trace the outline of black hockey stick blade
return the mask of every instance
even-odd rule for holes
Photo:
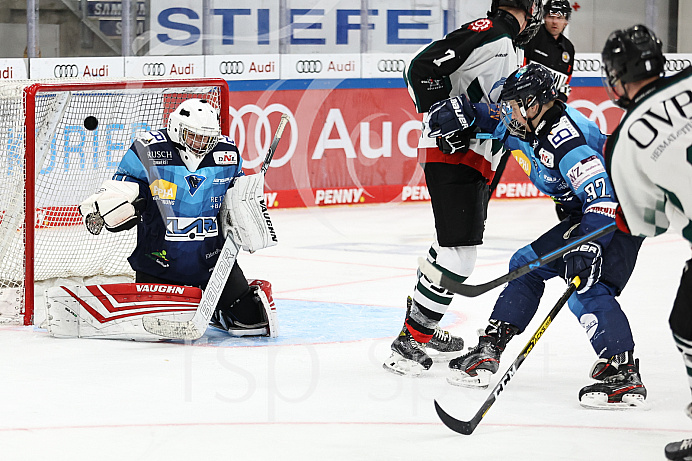
[[[567,252],[584,243],[594,240],[614,231],[618,228],[614,221],[610,224],[574,240],[568,244],[532,261],[525,265],[513,270],[506,274],[500,277],[485,283],[476,285],[468,285],[454,278],[452,274],[446,274],[439,267],[435,266],[424,258],[419,258],[419,267],[422,273],[435,284],[444,288],[454,293],[467,297],[476,297],[534,270],[556,259],[561,257]]]
[[[579,277],[575,277],[561,297],[554,306],[526,345],[509,368],[501,378],[491,393],[471,420],[467,421],[459,420],[453,417],[443,410],[439,404],[435,401],[435,406],[437,413],[444,425],[456,432],[464,435],[468,435],[472,434],[483,418],[502,392],[505,390],[510,381],[533,348],[557,315],[569,298],[580,285],[581,281]]]

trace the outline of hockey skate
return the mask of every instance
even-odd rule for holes
[[[518,332],[517,328],[505,322],[491,320],[484,333],[481,329],[478,344],[466,354],[450,361],[449,366],[452,373],[447,379],[450,384],[461,387],[482,388],[488,387],[492,374],[496,373],[499,367],[500,356],[510,339]]]
[[[464,342],[462,338],[452,335],[449,331],[443,330],[438,324],[430,341],[426,343],[421,343],[430,357],[436,362],[445,362],[456,356],[463,351]],[[410,313],[413,301],[410,295],[407,299],[407,318]]]
[[[383,365],[384,369],[396,374],[415,377],[432,367],[433,361],[427,354],[425,349],[420,343],[416,341],[408,330],[405,325],[401,332],[391,345],[392,355],[387,359]]]
[[[606,361],[602,359],[595,363],[591,371],[591,377],[600,381],[600,382],[582,388],[579,393],[580,404],[586,408],[601,409],[625,409],[636,408],[645,409],[647,392],[642,382],[639,370],[639,359],[634,359],[632,351],[625,353],[619,354]]]
[[[499,363],[501,352],[496,343],[496,338],[489,336],[480,336],[478,345],[473,348],[466,354],[450,361],[449,366],[452,372],[451,376],[446,379],[449,383],[456,386],[476,388],[487,388],[489,384],[492,374],[496,373],[499,367]]]
[[[692,461],[692,439],[685,439],[678,442],[673,442],[666,445],[665,449],[665,453],[666,459],[670,460],[685,461]]]

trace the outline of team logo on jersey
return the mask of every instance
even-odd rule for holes
[[[234,165],[238,164],[238,153],[233,151],[219,151],[213,153],[216,164],[221,165]]]
[[[564,63],[565,61],[565,63],[569,62],[570,56],[568,52],[564,51],[561,56]]]
[[[197,191],[201,185],[206,179],[206,177],[200,175],[192,174],[185,177],[185,179],[188,184],[189,188],[189,192],[191,196],[194,196]]]
[[[166,220],[166,232],[165,239],[171,241],[201,241],[206,238],[218,236],[218,229],[217,222],[215,217],[194,217],[190,218],[184,217],[168,217]]]
[[[148,257],[153,260],[160,265],[165,268],[169,267],[169,261],[167,257],[167,253],[166,250],[159,251],[161,252],[155,251],[146,255]]]
[[[468,29],[476,32],[480,32],[485,31],[491,28],[492,26],[492,22],[491,20],[487,18],[482,18],[484,19],[479,19],[475,21],[469,25]]]
[[[137,140],[146,146],[156,143],[166,141],[166,137],[162,132],[158,131],[149,131],[137,137]]]
[[[539,153],[540,160],[546,167],[550,168],[554,168],[554,154],[545,150],[546,149],[541,149]]]
[[[526,174],[528,176],[530,176],[531,170],[531,163],[527,156],[522,151],[517,149],[518,150],[512,150],[511,153],[516,160],[519,165]]]
[[[551,144],[556,148],[568,141],[579,137],[579,133],[575,127],[563,116],[560,121],[552,130],[548,138]]]
[[[162,179],[158,179],[149,185],[152,196],[154,200],[169,200],[173,201],[176,199],[177,191],[177,185],[168,181]]]

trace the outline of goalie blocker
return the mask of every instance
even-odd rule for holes
[[[142,341],[155,341],[169,338],[145,330],[142,319],[147,316],[151,316],[172,321],[186,322],[194,316],[202,296],[202,290],[196,287],[169,285],[153,283],[127,283],[81,286],[61,286],[49,288],[45,291],[46,313],[46,328],[51,336],[61,338],[93,338],[122,339]],[[261,280],[249,280],[252,297],[257,300],[265,321],[251,329],[243,328],[228,331],[236,336],[255,335],[275,337],[279,334],[276,310],[271,291],[271,283]]]

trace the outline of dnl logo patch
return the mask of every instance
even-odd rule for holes
[[[168,181],[161,179],[157,179],[150,185],[150,189],[152,196],[155,200],[175,200],[177,193],[177,185]]]

